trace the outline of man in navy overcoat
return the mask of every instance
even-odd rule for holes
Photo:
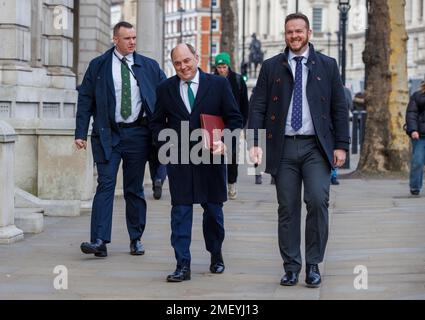
[[[91,61],[79,88],[78,105],[76,120],[75,143],[78,149],[86,148],[90,120],[93,116],[91,139],[92,151],[98,174],[98,184],[92,207],[90,242],[81,243],[82,252],[100,257],[107,257],[106,244],[111,241],[111,233],[114,192],[117,174],[121,160],[123,161],[123,185],[126,207],[125,211],[127,227],[130,239],[130,254],[135,255],[144,255],[144,247],[141,242],[146,220],[146,204],[143,185],[145,166],[151,147],[152,136],[147,121],[153,115],[156,99],[156,88],[166,77],[156,61],[136,53],[136,35],[133,26],[126,22],[120,22],[114,28],[114,39],[115,46]]]
[[[347,103],[337,64],[335,60],[316,51],[309,41],[312,33],[308,18],[300,13],[287,15],[285,23],[285,39],[287,47],[284,52],[269,59],[263,63],[251,102],[248,129],[266,129],[266,172],[271,174],[275,179],[278,203],[278,232],[280,252],[284,262],[285,273],[280,282],[282,286],[293,286],[297,284],[302,262],[300,246],[301,242],[301,191],[303,187],[307,213],[305,233],[306,286],[315,288],[321,285],[321,277],[318,265],[323,260],[328,236],[328,211],[331,167],[339,167],[344,164],[349,145],[348,114]],[[263,150],[256,140],[250,142],[250,156],[255,163],[261,163]]]
[[[171,52],[172,61],[177,74],[164,82],[158,87],[157,94],[158,98],[154,115],[150,124],[154,135],[154,139],[159,145],[158,136],[162,129],[168,128],[174,130],[177,134],[181,143],[178,147],[179,157],[178,161],[167,165],[172,206],[171,215],[171,243],[174,249],[177,262],[177,269],[166,278],[168,282],[179,282],[190,279],[190,266],[191,260],[190,249],[193,209],[193,204],[201,204],[203,211],[203,232],[207,251],[211,254],[210,272],[215,273],[222,273],[225,267],[222,255],[222,245],[224,238],[223,202],[227,200],[226,179],[226,166],[223,155],[225,148],[223,141],[216,141],[211,157],[219,157],[220,164],[204,163],[194,164],[191,157],[185,164],[184,157],[189,158],[188,150],[184,151],[183,144],[189,142],[188,132],[183,132],[185,127],[190,131],[201,128],[200,113],[221,116],[227,129],[233,130],[242,127],[243,119],[232,93],[228,81],[224,78],[202,72],[198,67],[199,58],[194,48],[187,44],[179,44]],[[192,142],[191,147],[196,143]]]

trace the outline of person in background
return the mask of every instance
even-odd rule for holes
[[[419,195],[423,185],[423,173],[425,162],[425,82],[423,82],[418,90],[411,95],[407,108],[406,115],[406,133],[410,136],[412,145],[412,150],[409,181],[410,193],[415,196]]]
[[[215,57],[215,74],[225,77],[230,83],[233,94],[243,118],[243,126],[245,126],[247,122],[249,103],[246,83],[241,75],[233,71],[230,66],[231,62],[230,55],[226,52],[222,52]],[[231,162],[227,166],[228,197],[232,200],[237,199],[237,191],[236,184],[238,175],[237,152],[239,148],[234,140],[232,146],[232,155]]]

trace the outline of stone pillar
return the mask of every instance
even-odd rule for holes
[[[0,201],[0,244],[9,244],[17,241],[23,239],[23,231],[17,228],[14,224],[14,148],[14,144],[17,136],[13,128],[5,122],[0,120]]]
[[[163,67],[163,44],[164,40],[163,35],[164,0],[139,0],[138,5],[137,30],[137,51],[142,54],[154,59],[158,62],[161,68]]]
[[[80,84],[90,61],[103,53],[112,46],[112,36],[110,22],[110,14],[111,0],[101,0],[96,1],[90,0],[79,0],[79,10],[80,14],[79,19],[79,43],[78,66],[78,78],[77,83]]]

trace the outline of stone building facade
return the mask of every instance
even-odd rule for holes
[[[243,2],[245,2],[245,62],[248,57],[248,49],[252,33],[256,33],[258,39],[262,42],[262,45],[266,59],[282,51],[285,46],[283,33],[285,16],[296,11],[298,3],[298,11],[302,12],[309,17],[313,31],[313,36],[312,40],[317,50],[338,59],[338,41],[339,21],[338,0],[238,0],[239,12],[239,37],[240,49],[242,49],[242,40]],[[362,60],[362,54],[365,44],[365,31],[367,27],[367,9],[365,0],[350,0],[351,9],[348,14],[347,28],[346,61],[346,74],[347,82],[354,92],[363,90],[364,80],[364,64]],[[409,38],[407,45],[408,57],[408,75],[411,82],[424,79],[425,69],[425,0],[406,0],[405,16],[406,20],[406,27]]]

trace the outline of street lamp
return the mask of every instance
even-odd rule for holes
[[[346,67],[346,26],[348,17],[348,13],[351,7],[349,0],[339,0],[338,9],[340,12],[340,31],[339,33],[341,37],[342,42],[341,49],[341,79],[345,87],[346,79],[345,69]],[[350,168],[350,155],[348,151],[345,163],[342,168]]]
[[[180,19],[179,23],[180,27],[180,35],[179,42],[182,43],[183,41],[183,33],[182,24],[183,18],[183,14],[185,11],[185,9],[184,8],[180,6],[178,9],[178,11],[180,14]]]
[[[346,60],[346,26],[348,17],[348,13],[351,7],[350,5],[350,1],[348,0],[339,0],[338,9],[340,12],[340,33],[342,38],[341,59],[341,76],[343,84],[345,85],[346,75],[345,76]]]
[[[331,32],[328,32],[326,33],[327,39],[328,55],[329,57],[330,55],[331,39],[332,34]]]
[[[245,0],[242,0],[242,6],[243,4],[242,11],[242,54],[241,69],[241,73],[246,81],[247,73],[245,62]]]

